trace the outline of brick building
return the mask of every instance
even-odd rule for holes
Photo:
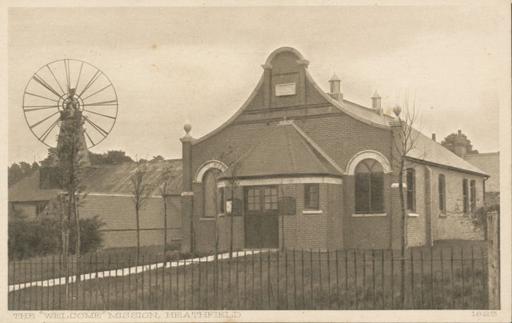
[[[81,218],[87,218],[98,216],[105,224],[101,229],[105,248],[120,247],[132,247],[136,245],[136,231],[134,206],[132,200],[132,187],[130,179],[137,166],[135,162],[126,162],[121,164],[93,166],[84,169],[83,182],[86,193],[79,206],[79,213]],[[150,161],[145,164],[146,175],[145,182],[151,188],[151,193],[145,205],[140,212],[141,246],[162,245],[164,228],[164,210],[162,196],[159,189],[162,185],[165,171],[172,173],[168,181],[166,198],[167,202],[168,242],[180,243],[181,237],[181,205],[180,198],[181,176],[181,160],[167,160],[163,161]],[[42,168],[10,187],[8,196],[10,213],[16,213],[28,219],[35,219],[46,216],[54,216],[50,201],[56,198],[61,190],[57,188],[51,168]]]
[[[395,118],[384,113],[378,93],[372,96],[372,107],[365,107],[344,98],[339,79],[335,76],[330,80],[330,93],[324,92],[311,77],[308,71],[309,62],[294,48],[281,48],[274,51],[265,62],[261,79],[245,103],[231,118],[207,135],[196,139],[192,137],[190,124],[185,127],[186,135],[181,139],[183,152],[182,225],[182,250],[213,251],[218,238],[220,251],[228,249],[232,224],[234,249],[284,246],[288,248],[400,248],[401,218],[396,161],[397,157],[392,145],[400,130]],[[417,136],[416,146],[406,157],[405,194],[407,198],[407,236],[409,246],[432,244],[437,240],[456,239],[482,239],[482,233],[473,227],[468,216],[469,211],[484,203],[484,184],[487,174],[419,132],[414,132]]]
[[[500,190],[500,177],[499,152],[489,152],[485,153],[467,154],[464,157],[465,160],[476,166],[484,171],[489,174],[489,178],[485,182],[485,201],[487,205],[494,205],[499,204]]]

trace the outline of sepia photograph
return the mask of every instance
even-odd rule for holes
[[[4,6],[5,56],[4,158],[7,170],[2,189],[4,224],[3,293],[5,321],[42,322],[311,321],[510,322],[510,196],[510,71],[511,7],[509,1],[424,3],[401,1],[242,3],[161,2],[47,3],[34,1]]]

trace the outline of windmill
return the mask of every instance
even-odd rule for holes
[[[72,219],[76,219],[77,231],[77,244],[76,249],[79,253],[80,240],[79,233],[78,199],[80,191],[80,168],[89,164],[88,155],[88,150],[102,142],[111,132],[116,120],[118,111],[118,101],[115,89],[109,78],[100,70],[87,62],[71,59],[62,59],[44,65],[32,75],[25,88],[23,96],[23,111],[26,122],[33,135],[43,144],[57,151],[48,167],[40,167],[40,187],[44,179],[53,183],[46,187],[40,188],[61,188],[64,192],[58,196],[63,211],[59,211],[63,225],[63,250],[67,255],[69,243],[69,230]]]
[[[100,70],[87,62],[71,59],[62,59],[46,64],[33,74],[26,86],[23,97],[23,110],[26,122],[30,130],[39,141],[50,148],[57,148],[62,144],[63,136],[62,130],[74,121],[75,125],[80,125],[79,129],[74,129],[80,133],[80,146],[86,151],[102,142],[111,132],[117,118],[118,108],[118,101],[115,89],[109,78]]]

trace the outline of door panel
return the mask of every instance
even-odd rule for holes
[[[278,215],[278,203],[277,188],[274,186],[259,186],[257,187],[245,187],[245,194],[246,207],[245,212],[245,240],[247,248],[277,248],[279,244]]]

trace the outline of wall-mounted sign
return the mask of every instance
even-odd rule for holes
[[[231,214],[232,212],[232,200],[227,200],[226,202],[225,209],[227,214]]]
[[[296,93],[296,83],[285,83],[283,84],[276,84],[275,87],[275,95],[278,96],[284,96],[295,95]]]

